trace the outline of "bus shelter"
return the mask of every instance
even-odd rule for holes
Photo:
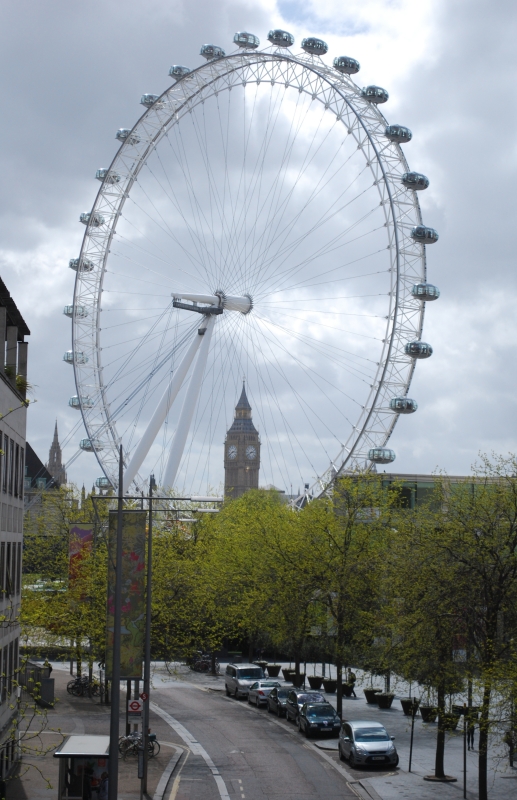
[[[59,779],[58,800],[80,800],[91,795],[91,790],[96,790],[100,785],[104,773],[108,773],[109,745],[109,735],[91,735],[69,735],[54,753],[54,757],[59,759]]]

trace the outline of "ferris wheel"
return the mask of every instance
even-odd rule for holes
[[[388,123],[380,110],[389,93],[379,86],[359,87],[352,79],[361,66],[353,57],[341,56],[326,64],[327,44],[314,37],[303,39],[300,53],[293,53],[294,37],[286,31],[271,30],[264,50],[256,36],[241,31],[234,36],[235,51],[227,55],[221,47],[204,44],[200,53],[207,61],[193,70],[175,64],[168,70],[173,84],[162,93],[141,95],[145,110],[134,126],[116,132],[119,148],[110,166],[95,173],[101,184],[92,209],[80,217],[86,228],[79,256],[69,262],[76,275],[73,305],[64,308],[72,320],[72,348],[63,359],[73,365],[77,392],[68,404],[81,411],[87,433],[79,448],[95,453],[104,474],[97,484],[117,487],[119,447],[124,446],[124,491],[140,485],[153,472],[161,486],[202,493],[221,482],[224,439],[244,379],[262,441],[261,482],[283,488],[309,483],[311,493],[321,494],[339,473],[391,463],[396,455],[387,445],[399,416],[416,412],[418,403],[407,396],[416,361],[431,356],[432,346],[421,340],[425,303],[439,298],[439,290],[426,281],[426,246],[439,240],[436,230],[423,224],[416,192],[428,188],[428,178],[409,169],[402,147],[413,138],[408,127]]]

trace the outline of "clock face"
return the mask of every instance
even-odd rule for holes
[[[250,460],[252,460],[256,458],[257,454],[256,448],[254,446],[250,445],[246,447],[246,457]]]
[[[237,456],[237,446],[235,445],[231,445],[228,447],[227,454],[228,458],[232,460],[236,458]]]

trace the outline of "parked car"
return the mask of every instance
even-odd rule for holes
[[[286,706],[286,719],[296,722],[300,711],[303,705],[310,702],[315,703],[325,703],[326,700],[323,694],[316,692],[308,692],[301,690],[289,690]]]
[[[396,767],[400,761],[394,743],[394,736],[390,737],[382,724],[370,721],[350,721],[343,723],[338,744],[340,760],[348,760],[351,767],[362,765],[389,764]]]
[[[253,665],[241,665],[229,664],[226,669],[225,676],[225,687],[227,696],[233,695],[236,698],[248,696],[249,690],[252,684],[265,677],[261,667]]]
[[[272,713],[276,713],[279,718],[285,716],[285,712],[288,695],[290,690],[287,688],[274,688],[269,694],[267,698],[267,704],[268,712]]]
[[[298,717],[298,727],[299,731],[304,733],[308,739],[312,734],[320,733],[330,734],[335,736],[339,735],[341,725],[341,721],[332,705],[328,703],[314,703],[305,703],[300,710]]]
[[[278,688],[282,685],[278,681],[268,680],[260,680],[262,681],[257,681],[251,685],[248,695],[248,703],[250,704],[254,703],[258,707],[261,705],[266,705],[268,696],[273,688]]]

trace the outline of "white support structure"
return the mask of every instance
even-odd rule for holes
[[[163,481],[164,488],[172,488],[174,483],[183,453],[194,413],[197,405],[207,361],[212,333],[216,317],[210,315],[207,320],[206,328],[190,380],[173,441]]]
[[[123,490],[125,494],[130,486],[148,453],[166,417],[168,412],[180,389],[196,353],[205,338],[197,332],[181,362],[172,375],[168,385],[159,402],[146,430],[140,440],[124,473]]]
[[[196,304],[200,303],[213,305],[221,307],[226,311],[238,311],[245,315],[253,308],[253,302],[250,295],[237,296],[227,295],[222,293],[215,295],[179,292],[172,292],[172,298],[178,300],[187,300]]]

